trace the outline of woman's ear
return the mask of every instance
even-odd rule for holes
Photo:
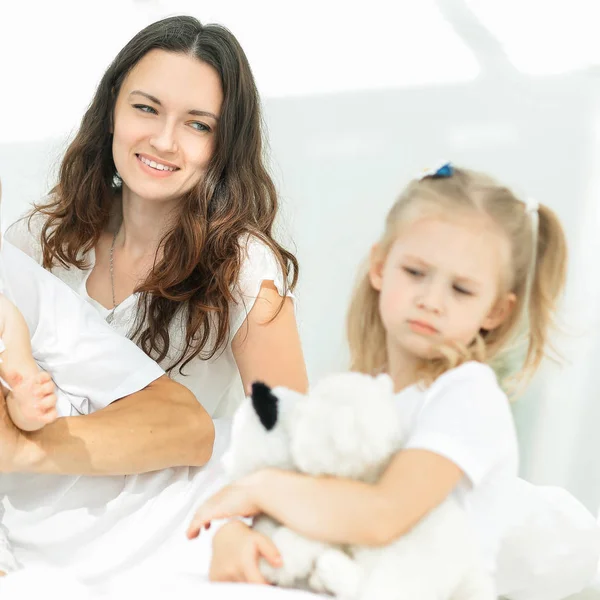
[[[508,293],[503,298],[499,299],[485,319],[482,325],[482,329],[489,331],[491,331],[499,327],[510,315],[516,305],[516,297],[514,293]]]
[[[379,244],[375,244],[371,249],[369,267],[369,279],[373,288],[378,291],[381,291],[383,276],[384,259],[382,258],[383,254]]]

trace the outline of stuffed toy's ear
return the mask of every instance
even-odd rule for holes
[[[256,382],[252,384],[252,404],[262,424],[268,432],[272,430],[277,422],[278,414],[278,398],[272,393],[271,388],[261,382]]]

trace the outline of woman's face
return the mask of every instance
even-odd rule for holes
[[[113,158],[124,187],[145,200],[157,202],[177,199],[196,185],[203,176],[214,151],[216,131],[223,100],[222,86],[218,74],[211,66],[185,54],[173,53],[155,49],[147,53],[128,74],[121,87],[115,104],[113,132]]]

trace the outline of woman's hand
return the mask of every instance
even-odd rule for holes
[[[233,521],[221,527],[215,535],[213,542],[213,551],[209,574],[210,581],[219,582],[241,582],[259,584],[267,584],[267,581],[259,570],[258,564],[261,557],[268,561],[275,568],[282,566],[281,556],[271,540],[265,536],[251,529],[241,521]]]
[[[202,529],[209,529],[212,520],[225,519],[235,517],[252,517],[263,511],[259,505],[257,489],[260,484],[261,471],[243,478],[225,487],[205,501],[198,509],[186,532],[189,539],[197,537]]]

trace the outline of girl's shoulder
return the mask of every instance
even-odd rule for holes
[[[457,389],[484,390],[506,396],[500,386],[496,375],[494,371],[489,365],[475,361],[468,361],[444,373],[440,376],[430,385],[430,394],[439,394],[457,388]]]

